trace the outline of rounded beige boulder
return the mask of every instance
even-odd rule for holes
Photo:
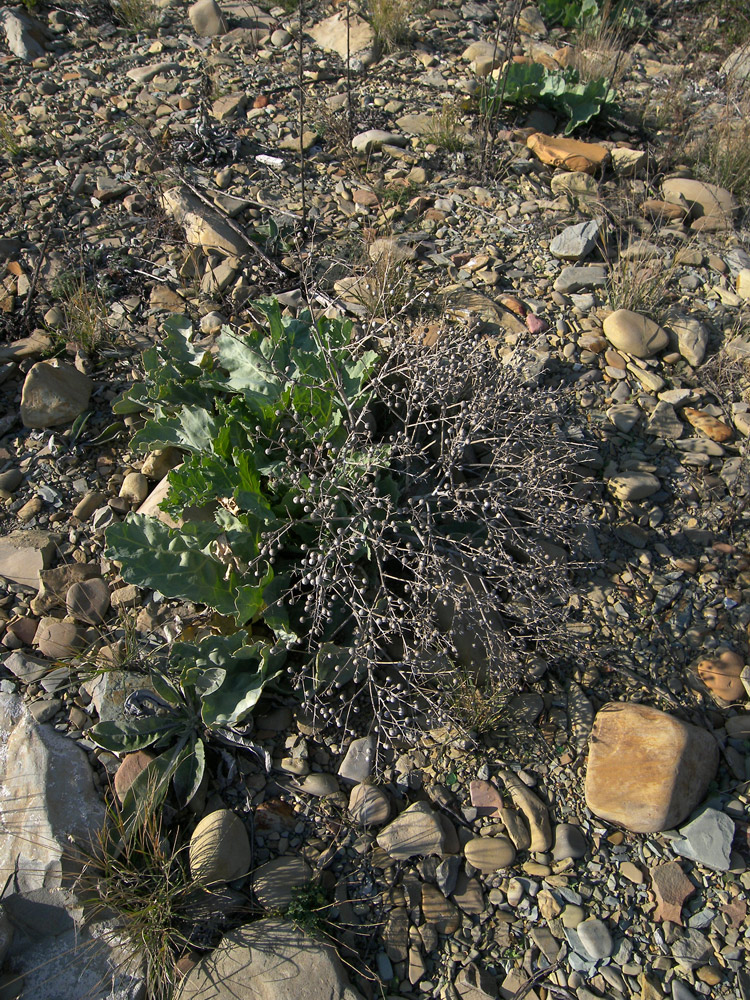
[[[249,872],[251,864],[251,852],[249,839],[245,826],[232,810],[220,809],[208,814],[198,824],[191,838],[189,848],[189,862],[191,875],[197,881],[206,885],[232,881],[244,876]]]
[[[638,358],[644,359],[651,358],[668,345],[669,341],[668,335],[658,324],[646,317],[626,309],[619,309],[612,313],[604,320],[603,329],[606,338],[617,349]]]

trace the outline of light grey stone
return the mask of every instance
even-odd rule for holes
[[[609,480],[608,487],[611,493],[618,499],[624,502],[635,502],[647,498],[658,491],[661,485],[658,479],[652,474],[633,470],[629,470],[621,473]]]
[[[30,529],[17,529],[0,538],[0,577],[20,586],[36,589],[40,586],[41,580],[40,573],[49,567],[56,552],[61,537],[45,531]]]
[[[188,13],[192,26],[198,36],[210,37],[227,33],[227,22],[218,4],[213,0],[198,0],[188,8]]]
[[[224,937],[216,949],[200,961],[188,974],[177,989],[175,1000],[290,1000],[362,1000],[361,995],[349,985],[342,965],[333,948],[309,937],[293,924],[277,919],[265,919],[241,926]]]
[[[589,220],[567,228],[551,240],[549,248],[551,253],[560,259],[569,260],[580,260],[584,258],[594,249],[599,234],[600,226],[599,220]]]
[[[51,726],[38,724],[17,695],[0,695],[0,866],[3,871],[16,873],[14,884],[23,892],[44,888],[55,889],[61,887],[64,874],[75,871],[79,865],[71,846],[71,837],[83,844],[90,843],[105,821],[105,809],[93,784],[93,775],[87,757],[75,743],[55,731]]]
[[[375,737],[371,735],[353,741],[349,746],[346,754],[338,769],[339,777],[357,784],[367,780],[370,776],[375,754]]]
[[[679,855],[697,862],[714,870],[725,871],[730,867],[731,848],[735,830],[734,821],[724,813],[711,807],[706,807],[688,823],[679,829],[680,837],[671,841],[671,848]]]
[[[578,291],[604,287],[606,283],[606,269],[598,264],[588,266],[570,266],[563,268],[554,283],[554,290],[564,294],[573,293]]]
[[[394,859],[402,860],[421,855],[441,855],[445,852],[446,834],[438,816],[426,802],[418,801],[409,807],[379,833],[377,840],[379,846]]]
[[[304,858],[291,855],[276,858],[260,866],[253,874],[253,891],[259,904],[268,912],[285,912],[294,897],[294,890],[309,883],[312,877],[312,870]]]
[[[592,917],[578,924],[576,931],[583,946],[590,957],[595,960],[600,960],[611,956],[613,948],[612,939],[607,925],[600,919]]]
[[[12,54],[25,61],[29,62],[41,57],[45,54],[46,42],[49,36],[40,22],[20,6],[13,8],[7,7],[0,10],[0,27],[4,33],[6,42]]]

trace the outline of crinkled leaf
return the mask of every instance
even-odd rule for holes
[[[188,806],[200,788],[205,771],[205,749],[202,739],[194,738],[184,749],[181,758],[175,769],[172,780],[177,801],[182,809]]]
[[[167,415],[160,406],[155,408],[155,419],[147,421],[146,425],[135,434],[132,441],[132,447],[142,450],[150,450],[172,446],[191,452],[210,451],[214,440],[218,432],[217,420],[203,406],[183,406],[173,415]]]
[[[256,643],[241,649],[241,655],[219,689],[203,697],[202,720],[207,727],[217,726],[230,727],[237,725],[247,718],[260,697],[266,684],[278,675],[278,671],[273,671],[269,663],[269,647],[264,643]]]
[[[98,723],[89,730],[90,737],[102,748],[116,753],[125,752],[134,752],[150,746],[181,727],[182,721],[175,717],[153,716],[121,723],[106,721]]]
[[[220,532],[219,525],[204,523],[187,524],[183,529],[171,529],[158,519],[131,513],[124,522],[111,525],[106,532],[106,556],[120,564],[123,579],[127,582],[158,590],[167,597],[174,598],[180,597],[206,604],[227,615],[235,613],[234,596],[237,575],[209,553],[209,548]]]

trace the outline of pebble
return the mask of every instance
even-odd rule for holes
[[[652,320],[635,312],[625,309],[620,309],[609,314],[604,320],[603,331],[606,338],[618,349],[637,358],[652,358],[669,344],[668,334]]]

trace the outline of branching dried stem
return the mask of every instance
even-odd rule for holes
[[[568,588],[565,567],[549,551],[570,544],[577,508],[570,489],[573,446],[564,433],[558,398],[496,360],[489,342],[445,334],[432,349],[405,338],[396,340],[372,385],[373,399],[365,411],[348,407],[348,435],[343,447],[332,449],[324,443],[286,456],[285,483],[303,505],[303,519],[316,538],[302,547],[300,568],[279,604],[297,608],[305,625],[303,642],[292,646],[289,671],[319,721],[356,733],[370,724],[385,746],[415,739],[426,729],[454,724],[451,698],[458,664],[471,670],[475,683],[509,687],[520,678],[525,656],[561,638]],[[264,536],[256,570],[287,546],[291,523]],[[284,438],[291,442],[306,430],[291,414]],[[332,358],[330,376],[346,397]],[[279,441],[267,440],[268,449],[278,449]]]

